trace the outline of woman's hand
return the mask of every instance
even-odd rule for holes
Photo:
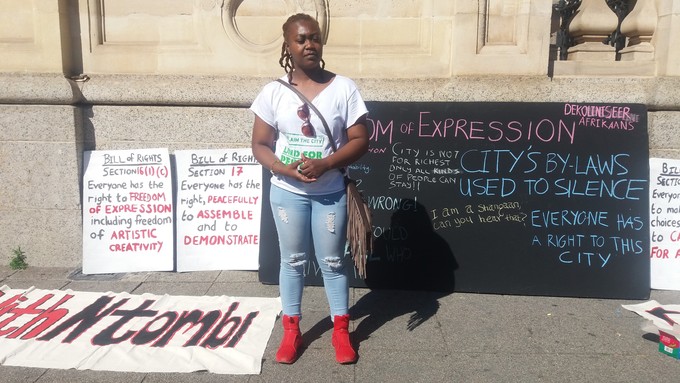
[[[290,164],[285,166],[285,172],[280,172],[284,175],[292,178],[302,182],[309,183],[316,181],[318,177],[313,177],[311,172],[306,167],[307,171],[303,170],[305,166],[304,159],[300,159]],[[283,168],[283,166],[279,165],[280,166]]]
[[[304,158],[287,165],[277,160],[272,167],[272,170],[275,175],[279,175],[288,177],[297,180],[301,182],[310,183],[316,181],[318,177],[313,176],[313,170],[310,171],[308,166],[306,171],[301,170],[305,165],[305,160]],[[309,163],[309,159],[305,159],[307,160],[307,166]]]
[[[311,182],[315,181],[331,168],[329,166],[325,159],[311,159],[302,154],[301,159],[295,162],[299,163],[298,171],[307,181],[304,182]]]

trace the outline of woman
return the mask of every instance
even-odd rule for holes
[[[293,363],[297,358],[302,341],[299,325],[305,269],[312,246],[321,269],[334,327],[332,339],[337,361],[343,364],[356,362],[357,355],[350,342],[348,329],[349,321],[348,309],[349,293],[347,271],[353,264],[345,255],[347,209],[343,175],[341,170],[360,158],[368,149],[368,135],[365,123],[368,111],[353,81],[324,69],[322,36],[318,22],[307,14],[295,14],[283,24],[283,42],[280,63],[287,75],[282,78],[306,96],[322,113],[330,128],[332,137],[328,137],[319,117],[290,89],[277,81],[267,84],[253,102],[251,109],[255,114],[252,136],[252,150],[256,159],[272,172],[270,196],[271,206],[278,233],[281,258],[279,281],[283,310],[284,335],[276,356],[278,363]],[[334,140],[338,151],[333,151],[330,140]]]

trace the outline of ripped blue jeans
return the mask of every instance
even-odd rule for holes
[[[304,285],[304,275],[310,271],[309,256],[313,248],[323,279],[332,319],[335,315],[344,315],[348,313],[348,299],[349,291],[345,251],[347,218],[346,195],[344,190],[333,194],[309,196],[296,194],[271,185],[270,199],[273,216],[278,233],[281,258],[279,278],[279,286],[282,303],[283,313],[288,316],[301,315],[301,304]]]

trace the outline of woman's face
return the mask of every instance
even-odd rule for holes
[[[318,68],[322,57],[323,49],[321,33],[317,24],[308,20],[302,20],[293,23],[288,27],[285,40],[287,44],[287,48],[290,54],[295,67],[296,68],[305,70]]]

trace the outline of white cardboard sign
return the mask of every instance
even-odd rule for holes
[[[83,274],[91,274],[148,271],[173,271],[173,213],[174,209],[169,154],[167,149],[136,149],[138,150],[84,151],[83,204]]]
[[[253,156],[250,148],[243,149],[185,150],[175,152],[177,179],[177,271],[218,270],[258,270],[262,185],[262,168]]]
[[[654,158],[650,158],[650,223],[651,289],[680,290],[680,160]]]

